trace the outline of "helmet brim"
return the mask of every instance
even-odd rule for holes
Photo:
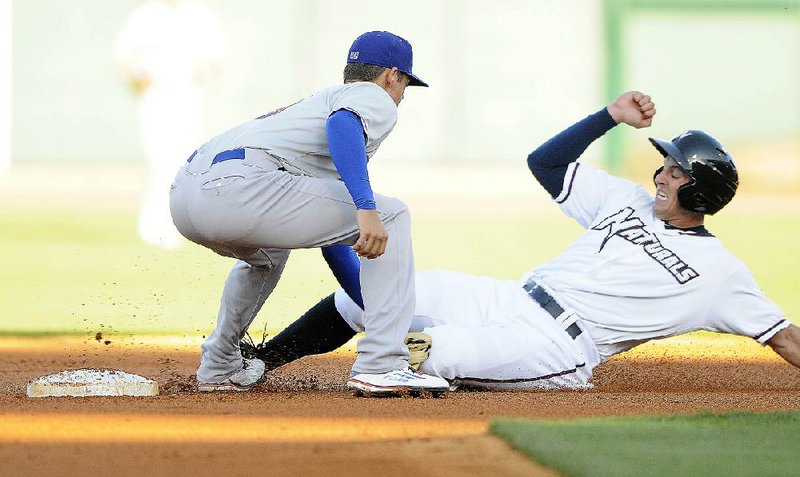
[[[665,158],[668,156],[675,160],[680,167],[686,171],[691,171],[691,165],[689,161],[673,143],[674,142],[650,137],[652,138],[648,138],[650,142],[661,154]]]

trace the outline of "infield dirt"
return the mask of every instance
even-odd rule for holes
[[[343,386],[354,355],[349,351],[307,358],[269,373],[267,380],[253,392],[232,394],[198,394],[194,389],[199,350],[194,341],[128,337],[99,341],[93,337],[30,338],[0,337],[0,475],[116,475],[282,475],[325,476],[348,475],[549,475],[486,431],[489,421],[496,416],[567,419],[592,416],[737,411],[800,411],[800,372],[751,340],[736,338],[713,339],[695,336],[650,343],[608,361],[596,370],[593,391],[506,392],[456,391],[441,399],[369,399],[352,397]],[[159,396],[147,398],[26,398],[26,382],[47,373],[84,367],[119,369],[157,380],[162,391]]]

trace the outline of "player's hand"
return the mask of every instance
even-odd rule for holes
[[[129,80],[129,86],[132,92],[137,96],[142,94],[149,88],[150,84],[150,80],[145,77],[136,77]]]
[[[615,122],[628,124],[636,129],[651,126],[653,117],[656,113],[655,105],[650,96],[644,94],[638,91],[631,91],[621,95],[621,96],[607,107],[609,113]]]
[[[352,249],[360,256],[372,259],[379,257],[385,252],[386,246],[388,239],[388,235],[382,223],[376,210],[357,210],[357,214],[356,218],[360,234],[358,239]]]

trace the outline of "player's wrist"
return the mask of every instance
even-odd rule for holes
[[[620,124],[623,119],[623,115],[621,109],[614,103],[607,105],[606,110],[607,112],[615,124]]]
[[[375,201],[372,199],[364,199],[360,200],[355,200],[356,210],[376,210],[377,207]]]
[[[377,209],[373,208],[374,209],[357,209],[357,214],[363,216],[377,216]]]

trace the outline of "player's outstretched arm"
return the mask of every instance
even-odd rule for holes
[[[527,161],[529,168],[539,183],[555,198],[560,194],[568,166],[579,159],[591,143],[622,122],[637,127],[649,126],[655,113],[655,106],[650,97],[637,91],[631,91],[623,94],[610,105],[574,124],[551,138],[529,154]]]
[[[623,94],[607,107],[608,112],[617,124],[624,123],[638,129],[651,126],[653,118],[656,113],[655,105],[651,97],[638,91],[630,91]]]
[[[793,324],[776,333],[767,343],[773,350],[789,363],[800,368],[800,328]]]

